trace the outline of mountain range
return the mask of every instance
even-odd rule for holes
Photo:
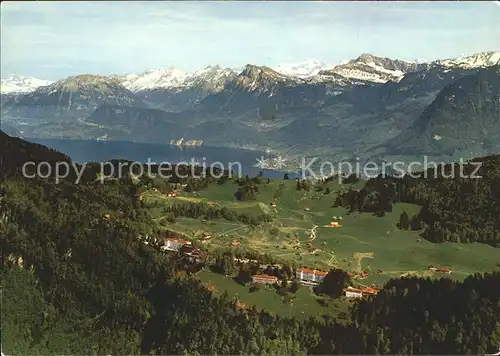
[[[94,139],[104,136],[123,141],[166,143],[173,138],[200,139],[208,145],[278,151],[290,157],[307,153],[339,160],[358,156],[411,155],[425,153],[448,155],[472,148],[487,152],[497,149],[499,120],[498,101],[498,87],[500,52],[483,52],[471,56],[427,62],[394,60],[367,54],[335,66],[328,66],[316,61],[309,61],[300,65],[282,65],[274,68],[249,64],[237,69],[210,66],[190,74],[174,68],[153,70],[139,74],[100,76],[86,74],[67,78],[51,83],[18,77],[2,81],[2,125],[27,137],[81,139]],[[473,138],[466,140],[473,133]]]

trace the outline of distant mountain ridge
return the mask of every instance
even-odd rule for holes
[[[484,52],[469,57],[425,63],[395,60],[364,54],[355,59],[328,70],[313,69],[317,74],[302,77],[287,75],[267,66],[247,65],[237,71],[216,66],[208,67],[194,75],[172,69],[149,71],[143,75],[111,76],[81,75],[64,79],[25,94],[2,95],[2,118],[10,131],[26,137],[69,139],[95,139],[105,137],[115,140],[164,144],[179,138],[203,140],[204,144],[212,146],[278,151],[288,155],[311,154],[330,155],[329,159],[349,159],[357,156],[406,154],[423,151],[419,143],[427,143],[433,154],[453,152],[455,145],[460,149],[469,147],[469,144],[461,146],[447,140],[467,138],[468,131],[460,129],[455,136],[443,134],[453,122],[436,114],[442,109],[450,113],[454,110],[466,116],[460,118],[461,123],[471,119],[471,131],[486,151],[477,155],[484,155],[497,150],[491,122],[495,122],[496,110],[485,110],[490,104],[468,97],[478,92],[475,85],[464,85],[466,94],[456,95],[457,107],[447,106],[441,96],[462,80],[494,67],[500,57],[494,52]],[[424,130],[418,140],[390,141],[403,135],[426,110],[433,113],[429,122],[442,122],[444,126],[435,135],[441,138],[440,144],[428,140],[428,132]],[[498,73],[494,71],[482,79],[493,82]],[[488,135],[480,135],[480,125],[487,125]],[[494,90],[480,92],[487,100]],[[471,99],[476,112],[466,105]],[[480,110],[486,116],[475,119]],[[440,110],[431,110],[432,104]]]
[[[19,94],[28,93],[34,90],[39,87],[49,85],[53,83],[52,81],[40,79],[32,77],[25,77],[16,75],[12,75],[7,78],[1,79],[0,84],[0,90],[2,94],[6,94],[10,93]]]
[[[330,65],[314,60],[296,63],[285,63],[269,67],[273,70],[286,76],[301,79],[309,79],[313,81],[312,77],[336,74],[348,79],[379,83],[390,81],[399,80],[405,73],[417,71],[433,65],[452,67],[458,67],[464,69],[482,68],[500,63],[500,52],[489,51],[455,58],[425,62],[407,61],[385,58],[366,53],[361,54],[358,58],[336,65]],[[134,92],[162,89],[182,88],[187,89],[198,82],[208,82],[215,81],[214,86],[234,77],[241,73],[242,68],[222,68],[217,65],[211,65],[201,70],[188,72],[175,68],[152,69],[140,74],[114,75],[108,76],[119,81],[128,89]],[[52,84],[52,81],[14,75],[1,81],[1,93],[25,93],[30,92],[41,86]]]
[[[9,114],[30,118],[53,118],[58,116],[75,114],[77,116],[81,116],[103,104],[109,104],[144,107],[147,107],[145,103],[134,94],[121,85],[116,79],[102,76],[90,75],[79,75],[60,80],[49,85],[40,87],[33,91],[21,97],[8,111]]]
[[[453,155],[455,151],[467,150],[475,146],[494,151],[500,148],[500,65],[481,70],[475,74],[468,75],[453,83],[446,86],[429,106],[417,119],[411,126],[399,135],[387,142],[386,148],[388,153],[425,154],[444,154]]]

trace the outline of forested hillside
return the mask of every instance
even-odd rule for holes
[[[43,179],[27,179],[17,174],[22,159],[43,160],[64,160],[68,158],[41,146],[34,145],[2,135],[1,139],[0,206],[0,232],[2,247],[2,347],[6,354],[287,354],[454,353],[483,353],[496,350],[500,343],[500,273],[471,276],[462,283],[449,280],[399,279],[390,281],[374,300],[364,302],[354,307],[350,324],[341,325],[328,318],[313,318],[305,321],[276,317],[254,308],[240,309],[236,300],[225,296],[217,297],[187,272],[185,262],[175,254],[165,254],[153,244],[145,244],[144,240],[157,234],[158,228],[138,199],[142,183],[128,177],[101,183],[88,177],[80,185],[68,179],[57,184]],[[7,160],[7,156],[22,158]]]
[[[392,210],[392,204],[399,202],[415,203],[422,206],[420,213],[413,217],[402,216],[399,228],[418,230],[422,230],[422,236],[433,242],[481,242],[500,248],[500,156],[489,156],[472,161],[482,165],[476,171],[477,165],[473,163],[461,165],[444,165],[419,173],[419,177],[406,175],[402,177],[381,177],[370,179],[360,191],[351,190],[338,197],[336,204],[350,208],[351,212],[371,212],[382,215],[386,212]]]

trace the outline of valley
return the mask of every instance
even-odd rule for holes
[[[471,355],[500,356],[500,26],[498,1],[406,2],[316,1],[103,1],[49,2],[3,1],[1,8],[0,153],[0,235],[1,355]]]
[[[483,279],[497,278],[500,261],[497,253],[499,237],[495,232],[499,200],[486,197],[498,195],[498,156],[484,158],[483,174],[487,177],[468,201],[467,209],[481,211],[474,218],[484,226],[473,228],[474,219],[465,219],[456,200],[464,198],[458,189],[468,190],[471,183],[463,180],[454,191],[440,185],[454,182],[419,179],[408,190],[404,178],[396,200],[381,180],[337,181],[334,177],[320,181],[299,181],[282,177],[266,178],[263,174],[234,178],[202,178],[174,176],[167,180],[157,177],[127,175],[121,178],[109,177],[101,183],[99,163],[87,164],[82,182],[76,185],[70,176],[58,184],[49,179],[27,179],[21,173],[21,164],[30,160],[48,162],[52,165],[72,159],[52,149],[0,133],[1,156],[0,227],[7,233],[2,236],[8,257],[2,267],[2,288],[7,296],[1,310],[9,317],[2,319],[5,341],[19,350],[88,350],[88,346],[74,342],[46,343],[13,343],[22,332],[17,325],[21,322],[37,332],[40,307],[54,320],[67,320],[45,326],[41,332],[51,335],[58,332],[65,337],[123,350],[151,348],[125,336],[105,342],[78,329],[74,323],[94,323],[96,304],[100,315],[113,311],[117,316],[101,321],[113,320],[115,329],[135,327],[130,333],[146,332],[143,338],[163,339],[148,328],[149,323],[166,323],[152,318],[150,312],[199,317],[205,328],[214,320],[207,313],[223,311],[246,321],[264,317],[269,322],[297,323],[296,334],[303,337],[302,326],[321,332],[337,331],[350,333],[355,323],[369,327],[363,314],[356,314],[364,307],[389,308],[395,300],[415,306],[411,299],[419,290],[435,293],[457,288],[456,297],[466,295],[476,301],[476,292],[462,293],[462,289]],[[332,281],[311,284],[296,275],[312,269]],[[410,192],[427,192],[422,205],[399,201],[412,199]],[[357,289],[375,291],[373,296],[351,297]],[[254,280],[261,275],[277,281],[264,286]],[[326,335],[308,347],[316,348],[330,342]],[[489,287],[480,294],[494,300],[496,292]],[[431,220],[441,214],[444,231]],[[165,248],[170,243],[180,243],[191,248]],[[403,224],[405,212],[411,219],[411,230]],[[414,228],[415,215],[427,225]],[[462,222],[459,236],[453,231],[457,220]],[[62,318],[67,311],[80,314],[71,319]],[[437,209],[429,216],[425,214],[428,205]],[[390,199],[390,209],[384,204],[383,196]],[[439,206],[431,201],[436,198],[446,205]],[[360,346],[347,346],[346,350],[358,350]],[[281,332],[291,332],[290,326],[284,326]],[[43,297],[44,290],[57,292]],[[359,206],[358,193],[365,197]],[[21,290],[15,281],[24,281]],[[335,283],[340,274],[346,279]],[[80,299],[85,292],[92,297]],[[167,312],[165,305],[176,307]],[[59,234],[50,234],[55,226]],[[491,309],[484,309],[486,319]],[[491,346],[484,340],[484,349]],[[178,347],[189,348],[190,343]]]

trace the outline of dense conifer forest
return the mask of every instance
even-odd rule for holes
[[[376,297],[353,305],[349,324],[339,324],[331,318],[312,318],[304,321],[274,316],[254,308],[240,309],[236,300],[226,295],[216,296],[188,274],[185,262],[175,254],[166,254],[152,245],[143,244],[144,238],[157,234],[158,228],[138,198],[145,184],[157,184],[153,182],[136,181],[129,176],[100,183],[96,179],[97,171],[88,168],[80,184],[75,184],[71,176],[56,184],[53,179],[25,178],[20,174],[22,164],[29,160],[56,162],[71,161],[69,157],[43,147],[12,138],[0,132],[0,157],[2,164],[0,175],[0,232],[2,247],[2,319],[1,323],[3,351],[7,354],[342,354],[479,354],[498,350],[500,342],[500,272],[470,276],[462,282],[411,278],[392,279]],[[425,226],[425,236],[436,241],[480,241],[498,245],[500,191],[498,186],[500,167],[498,157],[490,157],[482,168],[485,179],[474,182],[438,179],[427,182],[419,180],[374,179],[358,194],[346,193],[338,204],[351,204],[352,210],[385,212],[395,200],[417,202],[424,206],[419,218]],[[203,214],[225,217],[222,210],[205,210]],[[198,214],[192,206],[184,214]],[[188,180],[193,184],[205,184],[203,180]],[[171,213],[180,214],[180,207],[173,207]],[[377,198],[365,199],[370,193]]]

